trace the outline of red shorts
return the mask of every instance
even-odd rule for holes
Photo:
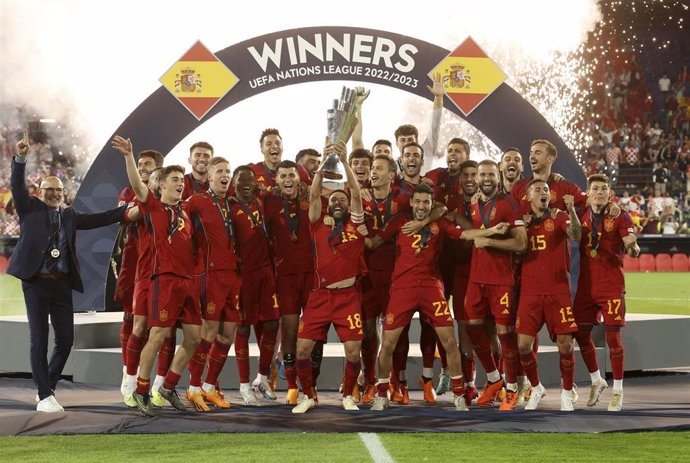
[[[241,278],[232,270],[223,270],[219,271],[212,271],[204,275],[203,280],[205,283],[205,292],[204,297],[200,300],[205,300],[205,306],[202,305],[203,318],[210,321],[239,322],[239,302],[241,282]]]
[[[403,327],[410,324],[414,313],[419,310],[421,319],[436,327],[454,326],[453,319],[441,286],[430,286],[426,287],[398,287],[391,291],[391,295],[385,318],[384,329],[389,330]]]
[[[149,303],[148,298],[151,281],[148,279],[145,279],[135,282],[132,304],[132,313],[136,316],[141,316],[148,317],[149,312]]]
[[[625,292],[616,295],[606,294],[583,294],[578,292],[575,299],[573,310],[577,324],[599,324],[602,320],[606,326],[617,326],[621,327],[625,326]]]
[[[280,316],[278,301],[275,286],[275,278],[271,266],[267,266],[250,272],[244,272],[242,275],[240,298],[240,326],[253,325],[261,321],[278,320]]]
[[[195,293],[190,290],[193,286],[191,280],[169,274],[163,274],[152,278],[149,295],[149,315],[148,322],[149,326],[174,327],[179,319],[183,324],[201,325],[202,321],[200,307]]]
[[[363,289],[365,289],[363,296],[363,311],[365,320],[371,320],[375,319],[384,313],[389,303],[392,271],[383,270],[374,270],[370,269],[368,272],[369,284],[367,289],[367,285],[363,284]]]
[[[467,292],[467,288],[469,283],[469,275],[463,274],[456,270],[452,289],[453,307],[453,312],[455,320],[467,320],[467,316],[465,308],[465,300]]]
[[[465,309],[468,320],[484,319],[491,315],[496,319],[496,325],[511,326],[515,323],[516,310],[514,299],[514,288],[510,286],[488,285],[469,282],[467,289],[465,301]]]
[[[551,338],[554,341],[557,335],[569,334],[577,332],[578,328],[571,307],[571,294],[540,295],[528,295],[522,294],[519,300],[518,311],[515,326],[517,333],[535,337],[545,322]]]
[[[325,341],[331,324],[333,324],[341,342],[354,341],[361,341],[363,337],[363,322],[360,310],[361,300],[358,284],[352,287],[340,289],[315,289],[310,293],[308,302],[299,324],[298,333],[298,338],[308,339],[318,341]]]
[[[290,315],[300,315],[307,302],[310,293],[314,286],[313,282],[314,272],[302,272],[300,273],[285,275],[278,275],[276,279],[277,295],[278,303],[281,316]]]

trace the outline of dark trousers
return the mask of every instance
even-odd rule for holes
[[[36,280],[24,281],[22,285],[30,331],[30,362],[34,381],[37,387],[40,400],[52,395],[69,356],[74,341],[72,294],[68,277],[56,280]],[[47,357],[49,334],[49,317],[54,329],[54,347],[49,363]]]

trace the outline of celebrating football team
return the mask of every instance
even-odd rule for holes
[[[419,143],[415,126],[399,126],[393,142],[379,138],[368,151],[362,141],[361,107],[369,92],[356,88],[358,121],[349,154],[344,142],[327,140],[321,152],[310,147],[298,151],[295,161],[284,159],[282,135],[274,128],[264,130],[258,140],[262,158],[254,164],[231,166],[231,158],[215,157],[212,145],[201,140],[189,149],[190,173],[175,165],[163,167],[163,155],[150,149],[134,154],[134,140],[115,135],[111,146],[122,155],[130,184],[121,194],[121,204],[128,204],[121,230],[122,260],[115,293],[125,310],[121,333],[123,377],[121,390],[125,404],[150,417],[168,403],[180,412],[190,407],[198,412],[233,407],[218,382],[233,342],[240,396],[248,407],[279,400],[292,406],[292,413],[304,413],[318,406],[318,377],[331,324],[343,345],[342,408],[353,411],[365,406],[379,412],[410,404],[406,371],[411,323],[420,323],[423,367],[419,381],[425,403],[436,403],[438,396],[451,391],[455,410],[497,406],[500,411],[536,410],[547,391],[539,380],[538,334],[544,326],[558,350],[561,378],[560,411],[574,411],[578,395],[574,379],[576,344],[591,378],[586,406],[595,407],[609,385],[601,375],[592,338],[593,326],[603,323],[613,376],[607,410],[620,411],[623,405],[624,348],[620,333],[625,324],[624,254],[639,255],[631,218],[611,202],[611,183],[605,175],[591,175],[585,191],[551,169],[558,154],[552,141],[535,139],[524,156],[518,148],[508,147],[499,161],[470,160],[470,143],[453,137],[445,148],[447,166],[427,171],[437,150],[443,87],[438,77],[429,89],[435,98],[429,139]],[[253,331],[258,349],[258,373],[253,381],[250,374],[250,337]],[[571,285],[571,247],[579,249],[579,276],[575,290]],[[189,386],[182,398],[175,388],[186,368],[190,376]],[[488,380],[481,390],[475,384],[476,362],[482,366]],[[284,397],[275,392],[278,375],[288,383]],[[434,387],[434,362],[440,357],[442,369]],[[523,160],[529,162],[533,176],[523,177]],[[157,358],[156,378],[150,379]]]

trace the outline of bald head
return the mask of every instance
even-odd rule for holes
[[[47,176],[42,181],[40,185],[40,199],[50,207],[55,208],[59,207],[62,203],[64,196],[64,186],[62,182],[58,177],[52,176]]]

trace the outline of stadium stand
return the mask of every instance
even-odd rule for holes
[[[665,253],[660,253],[655,256],[656,272],[672,272],[672,260],[670,255]]]
[[[644,253],[639,255],[639,266],[641,272],[655,272],[656,270],[655,258],[654,255]]]
[[[690,260],[687,255],[681,253],[677,253],[672,256],[672,272],[686,272],[690,270]]]
[[[640,271],[640,267],[638,258],[632,257],[626,254],[624,257],[624,271],[627,272],[638,272]]]

